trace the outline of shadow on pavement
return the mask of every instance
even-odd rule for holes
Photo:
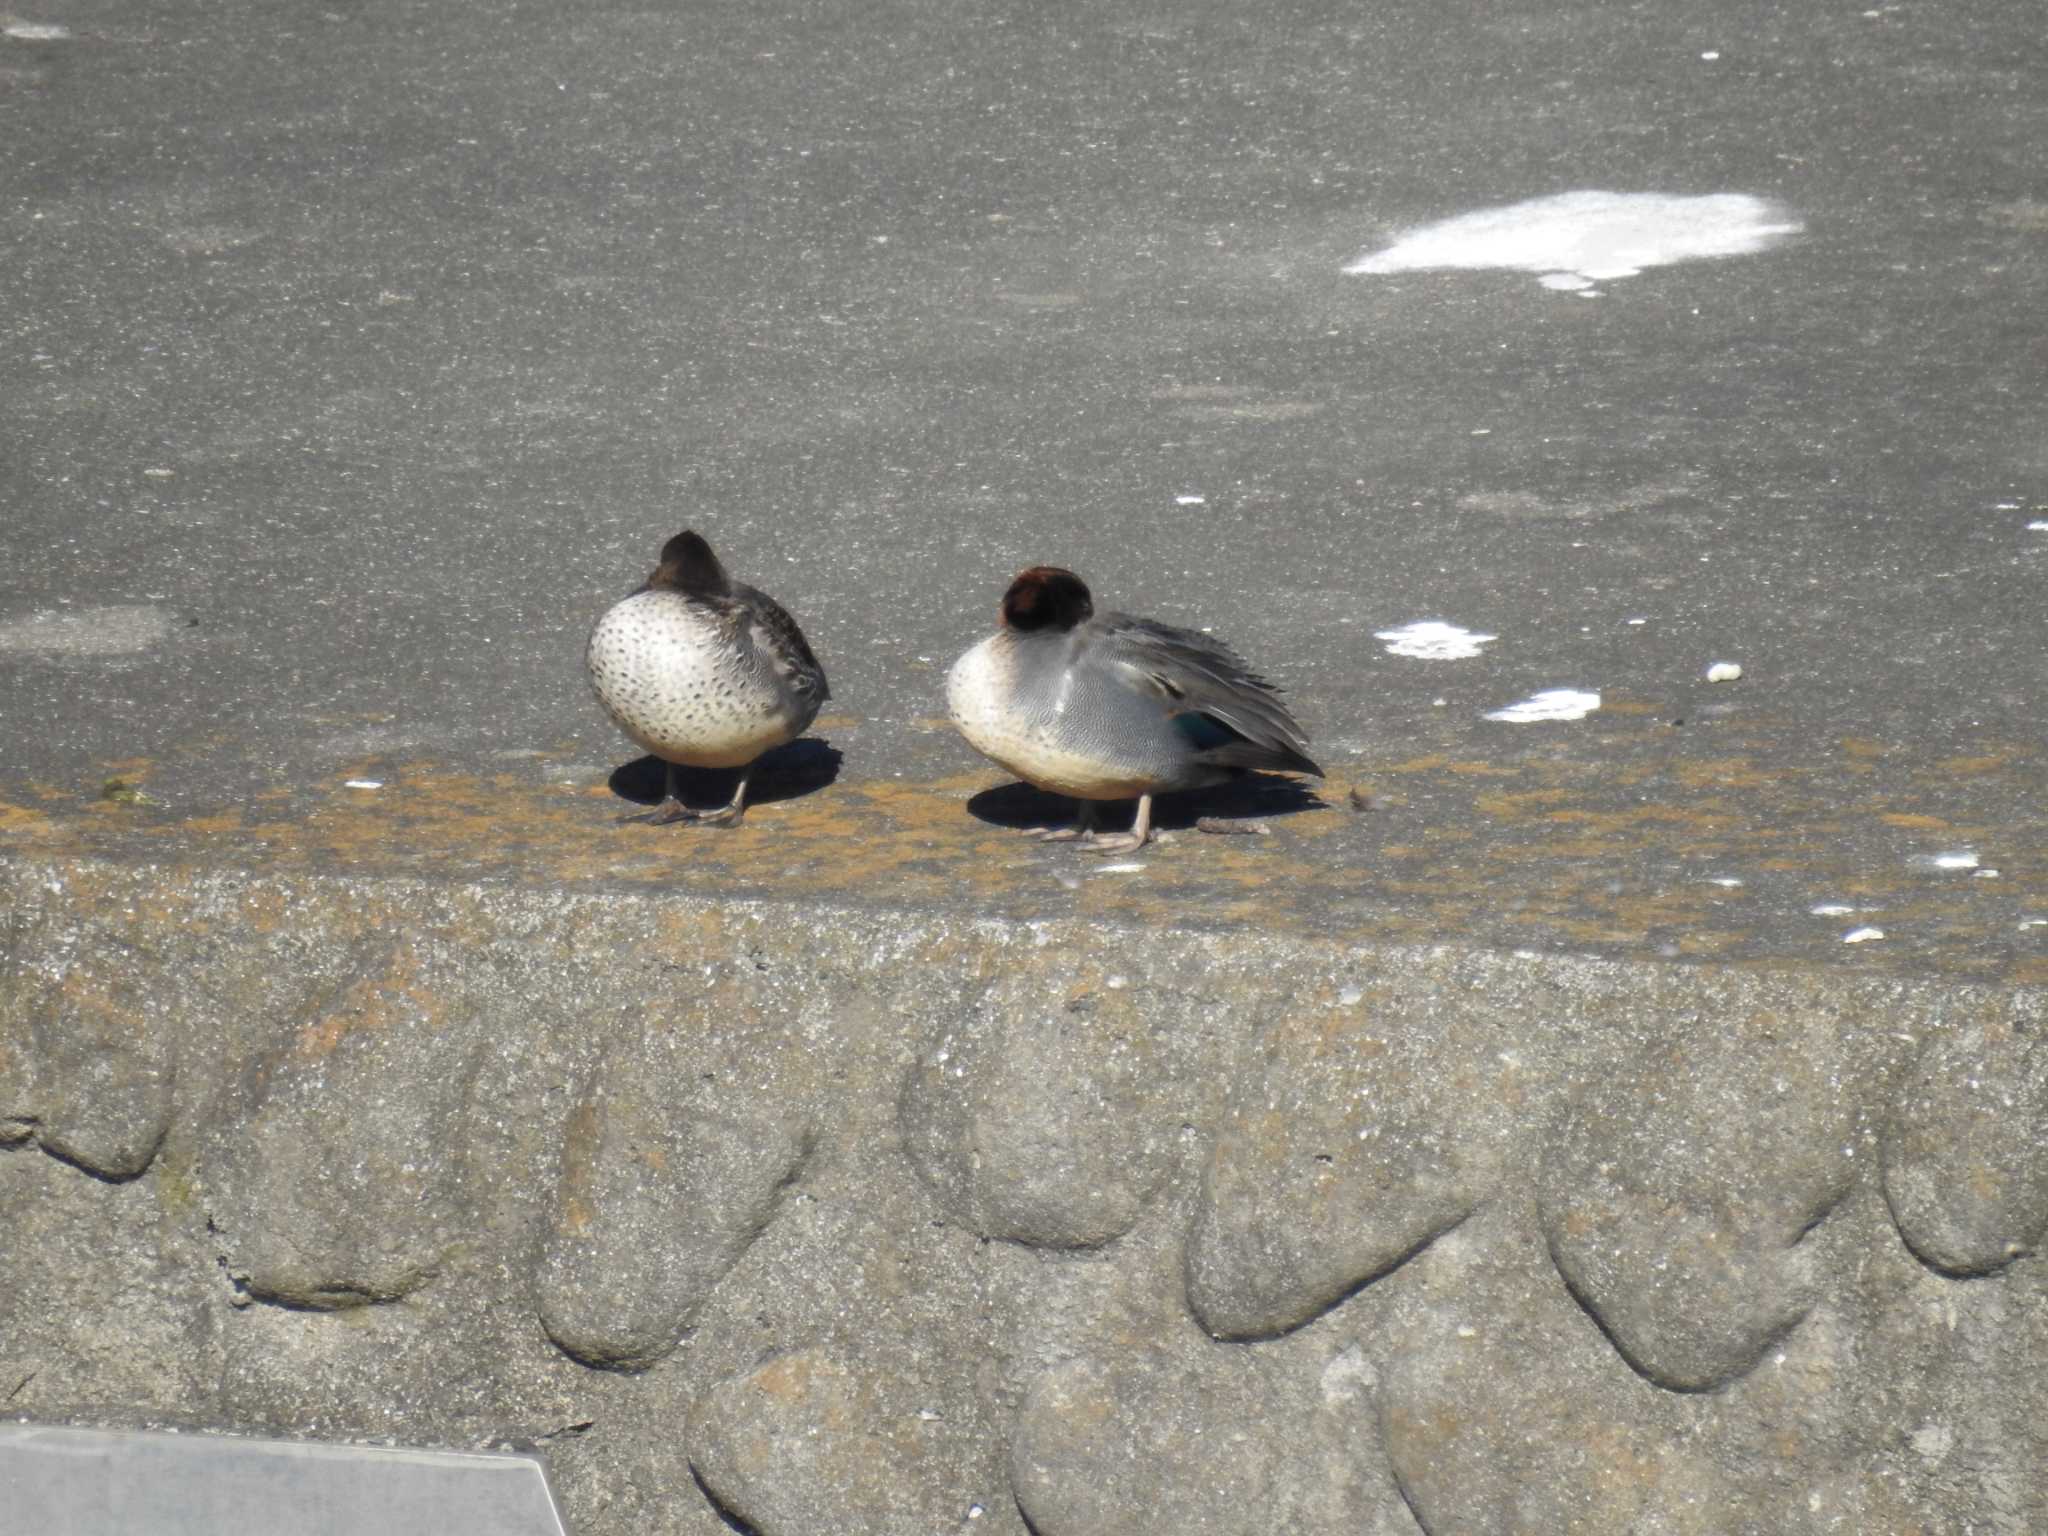
[[[1328,808],[1331,804],[1301,780],[1274,774],[1252,773],[1219,786],[1158,796],[1154,801],[1153,826],[1161,830],[1188,830],[1201,820],[1244,821]],[[967,803],[968,812],[984,822],[1009,828],[1032,828],[1063,824],[1075,818],[1078,802],[1015,781],[974,795]],[[1109,803],[1100,824],[1105,831],[1127,830],[1135,816],[1136,800]]]
[[[797,798],[832,784],[839,774],[844,754],[818,737],[804,737],[773,750],[758,760],[748,794],[749,806]],[[650,754],[621,765],[610,774],[607,785],[616,796],[639,804],[659,805],[665,796],[665,765],[662,759]],[[716,808],[730,800],[739,770],[679,767],[676,774],[677,788],[685,804],[698,809]]]

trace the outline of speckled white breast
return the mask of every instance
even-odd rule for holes
[[[802,726],[776,674],[743,638],[720,623],[716,616],[674,592],[657,590],[635,593],[606,612],[592,631],[587,650],[588,671],[597,698],[612,720],[641,747],[669,761],[696,767],[741,767],[795,736]]]
[[[958,729],[974,749],[1025,781],[1045,790],[1084,799],[1127,799],[1158,787],[1151,776],[1133,777],[1129,765],[1106,762],[1100,755],[1078,747],[1057,708],[1038,712],[1020,708],[1009,664],[1011,660],[1000,634],[980,643],[961,656],[947,676],[948,709]]]

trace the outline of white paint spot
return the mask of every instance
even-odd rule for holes
[[[1975,851],[1965,849],[1938,853],[1913,856],[1908,862],[1917,868],[1947,871],[1976,869],[1979,864],[1979,856]]]
[[[169,637],[173,628],[171,612],[153,605],[116,605],[75,609],[44,610],[0,626],[0,651],[46,655],[115,655],[140,653]]]
[[[1497,635],[1477,633],[1443,621],[1426,620],[1412,622],[1394,629],[1376,632],[1374,637],[1386,643],[1385,648],[1389,654],[1417,659],[1440,660],[1463,659],[1480,656],[1484,645],[1497,639]]]
[[[2018,927],[2022,930],[2044,927],[2048,927],[2048,917],[2029,917],[2019,920]]]
[[[978,1503],[972,1503],[966,1511],[966,1518],[971,1521],[981,1519],[985,1512],[984,1507]]]
[[[1741,888],[1744,883],[1742,879],[1735,877],[1711,877],[1708,882],[1716,886],[1726,888]]]
[[[1911,1443],[1915,1453],[1930,1463],[1939,1462],[1947,1455],[1953,1444],[1954,1434],[1947,1426],[1931,1422],[1914,1430],[1911,1436]]]
[[[1633,627],[1646,625],[1649,621],[1647,617],[1631,617],[1625,620],[1627,625]]]
[[[1098,866],[1094,872],[1098,874],[1111,874],[1140,872],[1148,866],[1141,862],[1121,862]]]
[[[1848,915],[1854,912],[1854,907],[1846,903],[1828,902],[1814,905],[1809,910],[1811,915],[1828,917]]]
[[[1541,691],[1524,700],[1484,715],[1487,720],[1520,723],[1579,720],[1601,707],[1600,693],[1564,688]]]
[[[1844,933],[1841,941],[1848,944],[1857,944],[1885,938],[1884,930],[1873,926],[1861,926]]]
[[[1362,989],[1355,987],[1345,987],[1338,993],[1338,1002],[1341,1007],[1353,1007],[1362,1000]]]
[[[1633,276],[1650,267],[1760,252],[1780,238],[1801,231],[1803,225],[1766,200],[1739,193],[1698,196],[1590,191],[1571,192],[1468,213],[1408,231],[1387,249],[1362,255],[1343,269],[1348,274],[1381,275],[1430,270],[1513,270],[1538,274],[1545,288],[1585,294],[1594,284]]]
[[[1712,683],[1728,682],[1740,679],[1743,674],[1743,669],[1740,664],[1729,662],[1714,662],[1707,667],[1704,674],[1705,680]]]
[[[1184,506],[1206,505],[1206,498],[1200,495],[1184,494],[1175,496],[1176,504]]]
[[[1994,504],[1994,510],[2007,511],[2019,510],[2022,504],[2016,501],[2002,501]]]
[[[359,790],[376,790],[383,788],[383,781],[363,779],[352,779],[345,782],[344,787]]]
[[[2048,532],[2048,520],[2035,520],[2029,522],[2026,526],[2027,531]]]
[[[4,27],[4,35],[20,41],[55,41],[68,40],[72,35],[69,30],[61,25],[20,21],[14,21]]]
[[[1994,868],[1981,868],[1974,871],[1973,877],[1980,879],[1995,879],[2000,877],[2000,871]]]
[[[1332,1357],[1322,1371],[1319,1382],[1323,1401],[1329,1404],[1361,1396],[1376,1384],[1376,1373],[1355,1340]]]
[[[1720,51],[1715,50],[1708,50],[1701,53],[1699,57],[1702,61],[1711,62],[1718,61],[1721,57]]]
[[[1128,985],[1128,978],[1121,974],[1113,974],[1105,979],[1105,987],[1112,991],[1125,989]]]

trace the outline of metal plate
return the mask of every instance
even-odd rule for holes
[[[187,1434],[92,1430],[16,1424],[0,1426],[0,1505],[10,1529],[82,1536],[210,1536],[229,1531],[262,1531],[274,1536],[385,1536],[414,1531],[451,1536],[567,1536],[540,1463],[527,1456],[390,1449]]]

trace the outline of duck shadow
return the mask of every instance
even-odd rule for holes
[[[844,754],[818,737],[803,737],[774,749],[756,761],[746,800],[749,807],[801,797],[830,785],[838,778]],[[650,754],[619,766],[609,775],[608,786],[615,795],[638,804],[658,806],[665,798],[667,766],[663,759]],[[678,765],[675,771],[676,788],[684,804],[697,809],[713,809],[730,801],[740,770],[696,768]]]
[[[1250,773],[1241,778],[1202,789],[1161,794],[1154,799],[1153,825],[1156,830],[1188,830],[1202,820],[1253,820],[1328,808],[1328,802],[1299,779],[1273,774]],[[1079,802],[1017,781],[981,792],[967,801],[968,812],[988,824],[1019,829],[1066,824],[1077,816]],[[1107,831],[1126,830],[1135,819],[1136,799],[1125,802],[1107,802],[1101,825]]]

